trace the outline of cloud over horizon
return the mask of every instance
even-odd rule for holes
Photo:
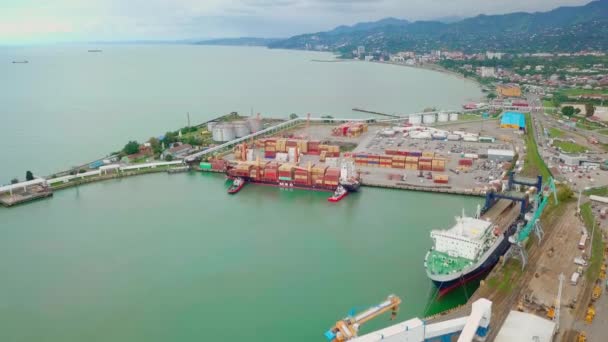
[[[18,44],[73,41],[100,41],[197,39],[246,36],[285,37],[297,34],[327,30],[343,24],[349,25],[362,21],[372,21],[387,17],[396,17],[411,20],[425,20],[446,17],[470,17],[480,14],[499,14],[518,11],[545,11],[561,6],[574,6],[586,4],[589,0],[409,0],[190,0],[38,0],[4,0],[0,6],[0,44]]]

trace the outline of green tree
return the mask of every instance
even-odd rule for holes
[[[32,172],[28,170],[26,173],[26,181],[29,181],[34,180],[34,177]]]
[[[14,178],[11,180],[11,184],[15,184],[19,183],[19,182],[18,178]]]
[[[167,154],[164,159],[166,160],[164,161],[173,161],[174,159],[172,155],[171,154]]]
[[[577,115],[581,113],[581,109],[579,108],[575,108],[575,112],[573,112]]]
[[[494,99],[498,96],[494,93],[488,93],[487,98],[490,100]]]
[[[178,140],[178,134],[174,132],[166,132],[163,141],[167,147],[168,146]]]
[[[294,113],[291,113],[289,117],[291,120],[298,118],[298,115]]]
[[[129,141],[125,146],[123,149],[123,152],[128,155],[134,154],[139,152],[139,143],[136,141]]]
[[[593,103],[586,103],[585,106],[586,113],[586,117],[592,117],[594,115],[595,111],[595,107]]]
[[[161,143],[157,138],[153,137],[152,137],[147,141],[149,142],[154,153],[154,154],[158,154],[162,153],[162,147]]]
[[[572,106],[564,106],[563,108],[562,106],[561,113],[564,115],[570,117],[574,115],[575,111],[574,107]]]

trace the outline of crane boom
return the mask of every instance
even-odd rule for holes
[[[397,313],[399,305],[401,304],[401,299],[394,295],[389,295],[385,301],[362,312],[356,315],[350,315],[339,321],[329,330],[325,334],[328,341],[337,342],[347,341],[357,336],[359,328],[361,325],[387,312],[392,311],[391,319],[394,319]]]

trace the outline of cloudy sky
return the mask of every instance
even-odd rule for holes
[[[296,34],[326,30],[342,24],[351,24],[361,21],[370,21],[390,16],[411,20],[430,19],[455,16],[466,17],[482,13],[489,14],[519,11],[543,11],[565,5],[582,5],[590,0],[0,0],[0,44],[18,44],[75,41],[143,39],[147,40],[205,38],[248,36],[284,37]]]

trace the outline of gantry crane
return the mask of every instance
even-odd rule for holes
[[[553,178],[551,177],[545,185],[541,189],[537,189],[538,191],[533,212],[531,217],[523,227],[519,227],[516,233],[508,238],[511,246],[505,255],[504,261],[512,257],[521,259],[522,263],[522,270],[524,269],[527,263],[527,254],[524,246],[524,242],[533,231],[535,233],[540,241],[544,234],[540,222],[540,217],[548,203],[551,195],[553,195],[555,204],[558,204],[557,191]],[[542,191],[547,188],[547,191]]]
[[[356,315],[350,315],[339,321],[330,329],[325,334],[326,340],[333,342],[338,342],[347,341],[353,338],[357,337],[360,326],[369,321],[391,310],[391,320],[395,319],[401,300],[400,298],[394,295],[389,295],[386,300],[376,306],[374,306]]]

